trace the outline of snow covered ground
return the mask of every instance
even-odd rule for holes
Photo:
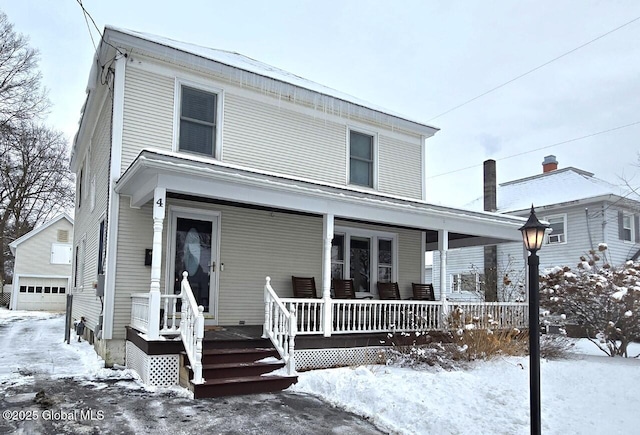
[[[338,407],[365,417],[384,432],[407,434],[529,434],[528,358],[509,357],[487,362],[474,363],[469,370],[445,371],[437,369],[417,370],[379,366],[318,370],[300,374],[299,382],[287,391],[296,395],[290,403],[299,403],[306,393],[317,396]],[[0,400],[4,392],[5,404],[11,402],[8,396],[42,377],[65,380],[71,378],[83,388],[97,388],[104,392],[112,390],[111,385],[123,387],[113,392],[118,397],[94,406],[149,406],[140,410],[143,416],[158,413],[167,425],[173,408],[198,409],[201,405],[186,398],[184,390],[178,388],[166,391],[145,389],[130,371],[105,369],[103,362],[86,342],[63,343],[60,331],[64,326],[64,319],[58,315],[0,309]],[[580,341],[576,346],[576,359],[560,361],[542,361],[541,369],[542,432],[546,434],[625,434],[638,433],[640,426],[640,393],[640,359],[607,358],[591,343]],[[206,412],[191,412],[188,422],[177,420],[176,424],[183,429],[209,427],[205,424],[220,424],[212,415],[212,407]],[[279,404],[261,411],[265,419],[282,420],[281,407],[286,405]],[[240,401],[212,399],[216,407],[227,405],[234,409],[247,409]],[[258,409],[282,394],[254,400],[252,407]],[[307,433],[328,433],[310,422]],[[123,388],[133,392],[131,402],[123,402]],[[130,408],[123,416],[112,417],[134,421]],[[257,417],[245,416],[242,424],[255,423]],[[631,354],[640,354],[640,345],[634,344]],[[178,399],[179,405],[162,405]],[[341,431],[334,428],[333,433],[350,433],[347,429]],[[318,401],[318,407],[330,408]],[[155,433],[164,432],[154,426]],[[227,421],[234,418],[225,413]],[[145,418],[135,424],[144,424]],[[198,423],[199,418],[208,420]]]

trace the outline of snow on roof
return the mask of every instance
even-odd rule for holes
[[[500,184],[497,190],[497,202],[498,212],[504,213],[528,209],[533,203],[536,207],[552,205],[609,195],[616,195],[622,197],[628,196],[628,192],[621,188],[598,178],[594,177],[592,173],[571,167],[567,167],[531,177],[515,180]],[[465,206],[476,210],[484,208],[482,196]]]
[[[108,25],[105,29],[128,35],[185,52],[210,60],[260,75],[341,100],[398,118],[427,127],[434,130],[438,130],[438,128],[381,107],[347,94],[309,80],[278,68],[256,60],[235,52],[205,47],[151,34],[130,30]]]

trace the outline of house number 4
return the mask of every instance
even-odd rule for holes
[[[162,199],[158,199],[156,202],[157,206],[159,207],[163,207],[163,201]]]

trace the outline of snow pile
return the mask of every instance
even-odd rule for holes
[[[427,433],[448,434],[529,434],[529,383],[528,358],[510,357],[488,362],[475,362],[471,370],[460,371],[424,370],[378,366],[321,370],[302,373],[292,390],[318,395],[332,404],[364,416],[385,430],[405,434]],[[541,372],[542,431],[548,434],[585,433],[635,433],[637,429],[636,409],[640,406],[640,398],[630,386],[640,385],[640,360],[607,357],[594,345],[586,340],[580,340],[576,351],[586,354],[579,359],[559,361],[542,361]],[[635,343],[630,353],[637,354],[640,350],[640,344]]]

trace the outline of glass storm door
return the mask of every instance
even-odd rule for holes
[[[202,220],[177,216],[175,223],[174,282],[174,293],[179,294],[181,289],[182,273],[187,270],[189,283],[192,289],[198,305],[203,305],[205,313],[215,314],[216,292],[215,286],[216,260],[217,247],[216,243],[217,229],[217,222],[215,218]]]

